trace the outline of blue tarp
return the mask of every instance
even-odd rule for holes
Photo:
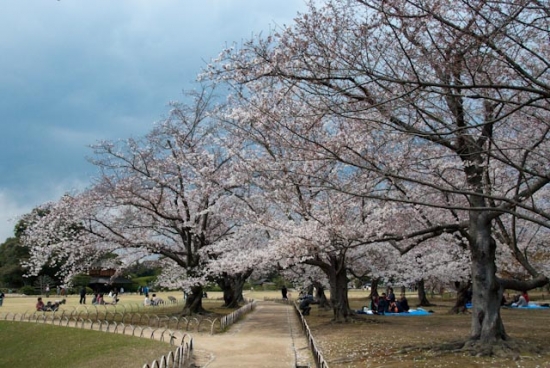
[[[548,306],[543,306],[536,304],[530,303],[526,306],[520,307],[516,307],[508,306],[505,308],[522,309],[550,309],[550,307]]]
[[[383,315],[392,316],[423,316],[430,315],[431,313],[421,308],[417,308],[419,309],[412,309],[408,311],[410,312],[396,313],[386,313]],[[362,311],[364,310],[357,310],[359,311],[355,311],[359,314],[363,314],[374,315],[374,313],[370,310]]]

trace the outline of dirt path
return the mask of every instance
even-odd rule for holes
[[[311,367],[315,366],[308,344],[307,339],[303,333],[297,316],[291,305],[265,301],[259,301],[256,310],[249,314],[223,334],[211,335],[193,333],[195,365],[202,368],[263,367],[275,367],[279,368],[288,367]]]

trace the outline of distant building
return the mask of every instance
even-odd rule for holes
[[[133,282],[131,280],[121,277],[115,277],[116,273],[116,269],[91,269],[89,272],[90,280],[88,286],[96,292],[102,293],[106,293],[110,291],[115,288],[120,291],[121,286],[128,290],[127,286]]]

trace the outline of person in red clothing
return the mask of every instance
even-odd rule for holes
[[[36,306],[36,310],[39,311],[44,311],[45,307],[44,303],[43,302],[41,297],[38,297]]]
[[[527,291],[523,291],[522,296],[523,296],[527,303],[528,305],[529,301],[529,297]]]

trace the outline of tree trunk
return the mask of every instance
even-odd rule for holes
[[[319,308],[328,309],[332,308],[331,307],[331,303],[327,298],[325,294],[325,290],[323,285],[320,282],[316,281],[312,281],[312,285],[316,288],[316,293],[315,298],[316,300],[319,304]]]
[[[328,274],[330,289],[330,300],[333,310],[333,317],[334,321],[347,321],[349,315],[354,315],[349,306],[348,291],[347,285],[349,281],[347,277],[345,263],[345,256],[341,255],[338,256],[334,255],[329,255],[330,266]]]
[[[380,281],[380,278],[376,278],[372,280],[371,284],[371,288],[369,297],[369,301],[372,300],[373,297],[377,297],[379,296],[378,289],[378,285]]]
[[[472,323],[470,339],[481,342],[483,344],[488,344],[509,339],[507,338],[500,313],[500,306],[502,295],[502,291],[496,276],[496,267],[495,263],[496,253],[496,243],[491,235],[491,224],[487,213],[481,213],[472,211],[470,214],[470,245],[472,265],[472,283],[473,287],[472,304]]]
[[[187,296],[186,302],[183,311],[183,315],[203,314],[207,311],[202,307],[202,303],[203,287],[201,286],[193,286]]]
[[[330,300],[333,310],[333,321],[347,321],[347,317],[355,313],[349,308],[348,291],[347,286],[349,281],[347,277],[346,271],[345,253],[335,254],[337,253],[332,253],[326,256],[327,260],[326,262],[319,257],[305,261],[304,263],[319,267],[325,274],[329,280],[330,290]]]
[[[247,278],[249,277],[252,271],[245,271],[247,272],[240,273],[233,275],[228,275],[227,273],[223,273],[223,275],[217,279],[217,284],[219,285],[223,292],[224,303],[223,307],[230,308],[238,308],[240,303],[244,302],[243,292],[243,288]]]
[[[468,295],[471,288],[471,281],[466,282],[455,282],[455,287],[457,290],[457,298],[455,304],[448,313],[452,314],[457,314],[466,312],[466,304],[469,298]]]
[[[424,279],[422,279],[417,282],[417,287],[418,297],[419,301],[418,306],[428,307],[432,305],[427,298],[426,293],[424,281]]]

